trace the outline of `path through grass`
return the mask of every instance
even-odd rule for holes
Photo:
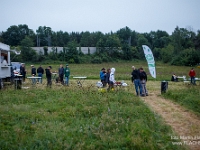
[[[198,94],[199,88],[195,86],[182,85],[184,84],[180,82],[178,83],[170,82],[169,84],[169,88],[164,96],[172,98],[170,99],[163,98],[163,96],[160,92],[160,82],[149,82],[148,85],[149,92],[149,96],[144,98],[142,98],[147,105],[150,106],[151,110],[154,111],[164,119],[166,123],[172,127],[174,132],[174,136],[172,133],[172,139],[176,138],[177,139],[182,139],[181,143],[177,143],[175,144],[186,145],[192,150],[199,150],[200,148],[200,125],[199,110],[194,108],[199,108],[198,101],[199,103],[199,98]],[[195,95],[193,95],[192,99],[188,99],[189,95],[195,93]],[[174,97],[172,96],[175,95]]]

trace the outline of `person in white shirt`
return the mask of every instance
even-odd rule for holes
[[[109,80],[109,84],[108,91],[113,88],[114,88],[114,85],[116,81],[115,80],[115,68],[111,68],[111,71]]]

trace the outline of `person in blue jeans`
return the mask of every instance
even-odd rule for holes
[[[140,77],[140,81],[142,89],[142,95],[140,96],[148,96],[148,91],[146,87],[147,77],[147,75],[143,68],[141,66],[139,75]]]
[[[36,69],[33,64],[32,66],[31,64],[32,69],[31,67],[31,73],[34,78],[36,75]],[[32,84],[36,84],[36,79],[32,79]]]
[[[44,70],[41,65],[37,68],[38,77],[42,77],[39,79],[38,78],[38,82],[42,83],[42,79],[44,72]]]
[[[132,70],[131,76],[132,82],[135,86],[136,95],[138,95],[136,96],[142,95],[142,88],[140,80],[140,76],[139,75],[140,73],[138,69],[137,69],[133,66],[132,65],[133,72]]]
[[[69,66],[70,65],[66,64],[66,68],[64,69],[64,73],[66,81],[65,83],[68,87],[69,85],[69,81],[70,71]]]

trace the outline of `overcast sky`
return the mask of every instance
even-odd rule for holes
[[[85,31],[93,32],[98,31],[105,33],[112,31],[115,32],[121,28],[127,26],[131,29],[141,33],[160,30],[167,31],[170,35],[174,30],[177,25],[181,28],[189,28],[195,31],[200,30],[200,0],[0,0],[0,31],[5,31],[12,25],[26,24],[28,27],[36,32],[39,26],[48,26],[54,31],[78,32]]]

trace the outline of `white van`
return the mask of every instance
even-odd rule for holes
[[[0,89],[3,88],[3,82],[7,80],[7,79],[11,77],[11,73],[10,60],[10,46],[2,43],[0,41]]]

